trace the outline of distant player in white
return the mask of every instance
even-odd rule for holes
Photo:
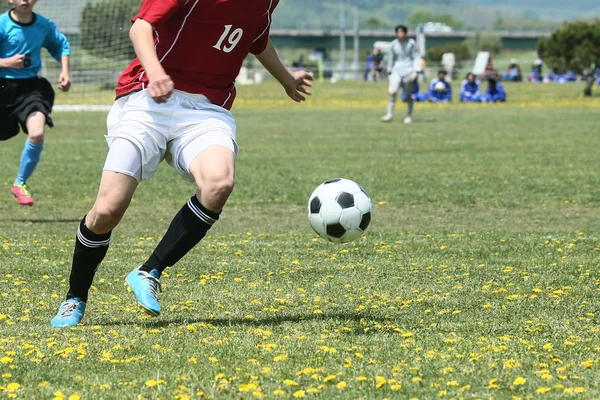
[[[401,88],[408,93],[413,93],[413,86],[417,79],[421,66],[421,60],[416,41],[408,38],[407,34],[408,30],[406,26],[400,25],[396,27],[396,33],[397,39],[392,42],[391,57],[388,67],[389,79],[389,100],[387,113],[382,119],[383,122],[392,122],[397,99],[397,95]],[[412,123],[412,115],[414,104],[412,97],[408,96],[407,100],[408,108],[408,113],[403,123]]]

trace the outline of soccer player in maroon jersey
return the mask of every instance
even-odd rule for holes
[[[151,315],[160,315],[158,293],[161,272],[178,261],[198,243],[217,220],[233,188],[235,159],[238,149],[236,141],[236,126],[230,110],[236,95],[234,82],[247,55],[252,53],[279,82],[293,101],[302,102],[309,95],[312,77],[306,72],[292,72],[281,62],[269,38],[272,14],[279,0],[144,0],[139,12],[133,19],[130,35],[137,57],[120,76],[116,90],[117,98],[107,118],[109,151],[95,204],[81,222],[77,232],[68,294],[51,323],[55,327],[76,326],[83,317],[95,272],[105,256],[111,239],[111,233],[123,216],[139,183],[152,177],[163,158],[183,177],[196,183],[197,191],[173,219],[166,233],[148,260],[127,275],[127,282],[135,294],[137,302]]]

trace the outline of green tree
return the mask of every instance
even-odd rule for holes
[[[456,28],[462,28],[464,25],[463,21],[457,19],[449,14],[435,14],[428,10],[422,9],[418,9],[409,17],[409,24],[412,26],[416,26],[430,22],[437,22],[444,23],[451,27]]]
[[[593,21],[578,21],[565,23],[553,33],[550,37],[541,39],[538,45],[538,53],[545,61],[549,65],[554,68],[560,68],[566,70],[574,70],[580,73],[585,69],[589,67],[592,62],[596,62],[600,56],[600,19]]]
[[[452,43],[441,47],[437,47],[433,48],[427,50],[426,58],[428,61],[436,63],[441,62],[443,54],[448,53],[454,53],[456,61],[465,61],[471,59],[471,52],[469,46],[464,42],[460,43]]]
[[[88,3],[84,8],[80,25],[81,37],[81,44],[82,48],[91,52],[96,56],[101,57],[119,59],[126,59],[134,57],[134,52],[129,39],[129,29],[131,25],[131,19],[139,11],[141,0],[108,0],[98,3]]]
[[[385,28],[389,27],[388,23],[376,17],[372,16],[365,20],[362,24],[363,27],[372,29]]]

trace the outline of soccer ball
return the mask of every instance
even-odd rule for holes
[[[317,187],[310,197],[308,205],[308,218],[313,228],[322,238],[335,243],[344,243],[352,241],[360,237],[368,227],[371,220],[372,204],[367,192],[358,184],[348,179],[336,178],[327,181]]]
[[[434,87],[434,90],[438,92],[445,92],[446,90],[446,86],[443,82],[439,81],[441,82],[437,82]]]

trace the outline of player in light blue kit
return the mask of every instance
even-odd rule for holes
[[[413,93],[413,86],[416,81],[421,68],[421,59],[417,45],[415,40],[408,38],[407,34],[408,30],[406,26],[400,25],[396,27],[396,33],[397,39],[392,42],[391,57],[388,68],[389,78],[389,100],[387,113],[382,119],[383,122],[392,122],[397,99],[397,95],[401,88],[408,93]],[[414,101],[409,95],[407,100],[408,108],[408,112],[406,117],[403,122],[407,124],[412,123],[412,116],[414,105]]]
[[[33,205],[33,198],[26,184],[27,179],[31,176],[39,162],[43,147],[45,125],[53,126],[50,115],[54,101],[54,90],[47,80],[38,76],[41,66],[41,49],[46,48],[53,57],[62,64],[62,71],[59,78],[60,89],[67,92],[70,88],[69,65],[70,47],[66,38],[50,20],[32,11],[37,0],[8,0],[14,7],[0,16],[0,140],[6,140],[17,135],[21,127],[28,136],[21,158],[18,176],[12,188],[12,192],[21,205]]]

